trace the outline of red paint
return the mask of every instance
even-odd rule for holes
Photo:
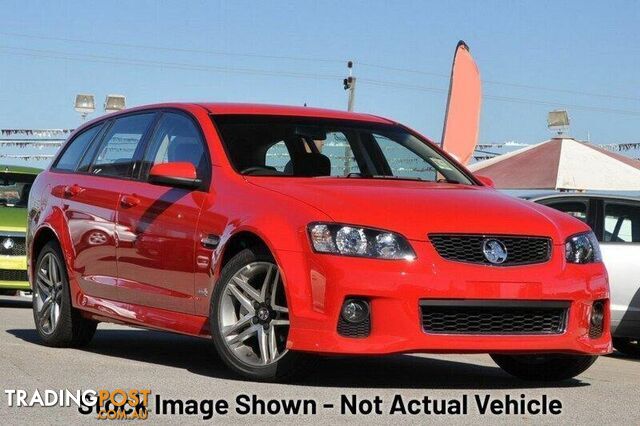
[[[38,177],[32,190],[29,233],[30,253],[34,239],[42,230],[53,229],[64,251],[70,278],[74,306],[94,318],[207,337],[210,297],[229,238],[246,231],[264,240],[282,270],[289,305],[291,326],[288,345],[292,349],[324,353],[377,354],[399,352],[559,352],[602,354],[611,351],[608,326],[600,339],[587,338],[589,307],[594,300],[609,298],[606,270],[602,264],[574,265],[564,262],[563,248],[566,237],[589,229],[583,223],[550,208],[511,198],[485,186],[403,181],[326,178],[289,178],[242,176],[232,169],[209,114],[262,114],[353,119],[389,124],[388,120],[367,115],[307,108],[228,104],[161,104],[137,109],[174,108],[191,115],[197,123],[207,144],[212,166],[210,187],[196,190],[167,187],[140,181],[46,171]],[[426,335],[420,327],[418,300],[427,298],[559,300],[571,301],[569,325],[565,334],[550,336],[466,336]],[[552,239],[552,259],[544,264],[501,268],[450,262],[440,257],[426,237],[429,232],[540,235]],[[316,221],[335,221],[392,230],[408,238],[418,257],[413,261],[388,261],[317,254],[311,250],[305,226]],[[343,298],[356,294],[371,299],[372,333],[368,338],[350,339],[339,336],[335,328]],[[185,168],[166,166],[158,174],[188,178]],[[214,250],[200,244],[207,235],[220,235],[220,245]]]
[[[485,176],[479,175],[475,175],[475,176],[483,185],[488,187],[493,188],[495,187],[495,183],[492,178]]]
[[[150,176],[184,179],[197,179],[196,169],[191,163],[183,162],[173,162],[171,163],[167,163],[157,164],[152,167],[150,171]]]

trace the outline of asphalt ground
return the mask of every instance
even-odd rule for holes
[[[72,391],[82,390],[149,389],[151,393],[148,420],[153,424],[176,423],[202,423],[206,411],[221,400],[226,401],[229,408],[226,414],[213,413],[208,422],[225,423],[345,424],[434,423],[461,424],[640,424],[640,359],[627,358],[617,353],[599,359],[594,366],[574,380],[552,385],[520,381],[501,371],[487,355],[400,355],[383,357],[333,358],[320,360],[316,369],[300,382],[288,385],[255,383],[239,380],[230,373],[214,353],[207,340],[101,323],[91,344],[83,349],[56,349],[42,346],[34,329],[30,302],[23,298],[0,297],[0,384],[4,392],[0,397],[0,418],[3,424],[38,424],[111,423],[111,420],[98,420],[96,414],[80,414],[77,407],[9,407],[7,390],[26,390],[28,402],[35,391],[68,389]],[[476,400],[503,401],[508,397],[526,402],[559,400],[561,414],[482,414]],[[238,414],[252,405],[253,394],[257,400],[315,400],[316,414]],[[182,399],[186,406],[190,398],[202,410],[197,414],[168,415],[155,413],[156,399]],[[432,401],[429,406],[432,414],[424,414],[422,400],[426,397],[433,401],[447,400],[448,408],[467,398],[466,414],[435,414]],[[412,405],[420,414],[402,414],[398,402],[396,414],[389,414],[395,400],[402,400],[406,409],[411,399],[420,400]],[[350,414],[348,405],[354,403],[362,412],[372,410],[369,414]],[[375,398],[380,400],[380,414],[375,413]],[[265,402],[265,411],[279,405]],[[340,413],[344,399],[345,405],[345,414]],[[312,412],[312,403],[307,403],[308,412]]]

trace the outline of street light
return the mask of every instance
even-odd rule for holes
[[[75,110],[81,114],[83,120],[85,120],[88,114],[95,112],[95,100],[94,95],[90,94],[77,94],[75,101]]]
[[[121,95],[107,95],[105,100],[104,107],[104,111],[107,113],[115,112],[124,109],[126,104],[126,100],[125,96]]]

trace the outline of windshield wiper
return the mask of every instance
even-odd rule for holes
[[[409,181],[428,182],[433,182],[419,177],[398,176],[390,175],[379,175],[365,174],[357,172],[351,172],[346,175],[342,176],[345,178],[355,178],[370,179],[393,180]],[[435,182],[440,183],[461,184],[459,180],[443,178],[438,180]]]
[[[461,184],[461,182],[457,180],[453,179],[444,178],[436,180],[438,181],[436,182],[440,183],[446,183],[457,184]]]
[[[358,178],[369,179],[392,180],[416,181],[426,181],[419,177],[407,177],[403,176],[383,175],[374,175],[370,174],[356,173],[352,172],[344,176],[347,178]]]
[[[419,177],[409,177],[403,176],[383,175],[374,175],[373,178],[376,179],[398,180],[415,181],[425,181],[425,180]]]
[[[370,178],[371,176],[372,175],[367,175],[357,172],[351,172],[344,176],[346,178]]]

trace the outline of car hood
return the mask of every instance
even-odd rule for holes
[[[412,240],[426,240],[429,233],[463,233],[542,236],[551,237],[555,244],[562,244],[569,235],[588,230],[586,225],[564,213],[524,200],[520,200],[485,187],[465,185],[383,179],[332,178],[293,178],[247,177],[247,182],[278,192],[315,207],[337,222],[380,228],[397,232]]]
[[[25,232],[27,225],[27,209],[25,208],[0,206],[0,231],[21,232]]]

